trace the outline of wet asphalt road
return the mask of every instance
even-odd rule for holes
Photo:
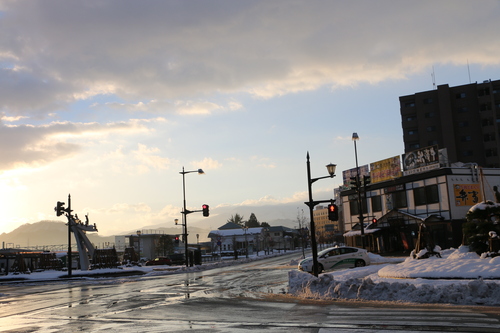
[[[288,265],[290,259],[298,257],[296,253],[239,265],[193,273],[186,273],[154,277],[137,277],[106,279],[90,281],[69,281],[43,284],[27,283],[0,285],[0,332],[246,332],[250,331],[297,332],[435,332],[500,332],[500,312],[498,308],[485,308],[442,306],[362,303],[358,302],[325,302],[300,300],[286,295],[288,270],[296,268]]]

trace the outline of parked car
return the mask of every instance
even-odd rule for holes
[[[318,253],[318,258],[319,272],[321,272],[338,268],[355,267],[362,267],[370,264],[370,259],[366,250],[353,247],[348,247],[344,246],[342,247],[334,247],[323,250]],[[308,272],[312,272],[313,262],[312,257],[308,257],[300,262],[297,269]]]
[[[145,263],[146,266],[159,265],[171,265],[172,263],[171,259],[167,257],[158,257],[153,260],[150,260]]]
[[[171,254],[167,256],[171,261],[171,264],[176,265],[181,265],[185,264],[185,255],[182,253],[178,253],[174,254]]]

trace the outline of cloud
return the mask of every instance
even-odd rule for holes
[[[134,157],[142,164],[139,167],[140,173],[148,172],[150,167],[160,170],[163,169],[167,169],[171,163],[170,159],[159,156],[160,150],[157,148],[147,148],[147,146],[139,143],[137,150],[132,152]]]
[[[35,114],[41,116],[59,110],[64,110],[73,102],[101,95],[113,96],[131,110],[143,111],[146,107],[182,101],[177,111],[183,114],[206,114],[221,108],[212,98],[216,95],[241,92],[264,98],[315,89],[326,84],[332,87],[351,86],[361,82],[375,83],[390,79],[400,79],[438,63],[464,64],[468,62],[486,65],[499,63],[500,44],[492,43],[499,28],[500,4],[496,1],[482,1],[480,6],[470,1],[355,1],[271,1],[232,2],[222,1],[153,1],[144,4],[134,1],[27,1],[2,2],[2,14],[0,23],[0,109],[10,114]]]
[[[222,164],[217,161],[212,159],[213,158],[204,158],[203,160],[199,161],[194,161],[190,163],[194,168],[200,168],[204,170],[217,169],[221,168],[222,166]]]
[[[8,170],[23,167],[27,167],[34,168],[46,165],[55,161],[73,156],[81,152],[84,148],[85,142],[91,141],[113,133],[123,135],[127,135],[147,130],[142,121],[138,119],[134,119],[127,122],[113,122],[105,124],[89,123],[53,122],[46,125],[5,125],[0,122],[0,151],[2,151],[2,159],[0,159],[0,170]]]
[[[150,213],[152,208],[148,205],[144,203],[132,204],[123,203],[119,203],[114,205],[110,208],[105,211],[107,214],[111,214],[120,213],[120,214],[128,212],[137,213]]]

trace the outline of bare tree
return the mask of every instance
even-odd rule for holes
[[[302,208],[299,212],[299,208],[297,208],[297,221],[299,225],[299,236],[301,240],[302,246],[303,258],[305,258],[305,247],[306,241],[305,243],[306,233],[306,227],[307,221]]]

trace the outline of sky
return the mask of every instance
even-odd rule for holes
[[[0,1],[0,232],[10,232],[22,224],[48,220],[66,221],[64,217],[56,217],[53,208],[71,194],[73,211],[97,224],[101,236],[152,226],[174,227],[174,219],[181,219],[183,196],[182,170],[191,171],[203,168],[205,175],[185,174],[187,209],[198,211],[203,203],[210,206],[210,225],[199,212],[188,215],[189,225],[214,229],[225,223],[235,212],[251,210],[261,222],[278,217],[296,219],[297,209],[306,209],[307,193],[306,154],[310,152],[312,177],[326,176],[325,164],[337,163],[337,177],[314,183],[314,200],[332,198],[332,190],[342,183],[341,171],[356,167],[351,133],[358,132],[357,152],[360,166],[404,153],[398,97],[433,89],[435,84],[460,85],[500,78],[499,1],[284,1],[51,1]]]

